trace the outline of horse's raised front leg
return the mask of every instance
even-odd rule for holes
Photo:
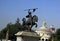
[[[36,26],[34,27],[37,27],[37,23],[35,23]]]

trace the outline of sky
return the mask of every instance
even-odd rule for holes
[[[38,21],[37,25],[38,23],[38,28],[41,26],[43,21],[46,21],[48,27],[51,27],[49,26],[54,25],[55,28],[60,28],[60,0],[0,0],[0,30],[6,27],[7,24],[11,22],[14,23],[15,23],[16,20],[19,16],[20,22],[22,22],[22,18],[26,16],[27,15],[27,11],[23,11],[27,9],[28,9],[32,8],[30,9],[35,8],[39,8],[31,15],[37,15],[38,17]]]

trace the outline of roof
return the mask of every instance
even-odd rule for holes
[[[50,32],[50,31],[46,26],[46,22],[44,20],[42,26],[38,29],[35,31],[41,31],[46,32]]]
[[[39,37],[40,39],[40,36],[35,32],[30,32],[24,31],[20,31],[14,35],[19,36],[24,36],[35,37]]]

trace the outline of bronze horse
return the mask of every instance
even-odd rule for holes
[[[24,18],[22,19],[23,23],[22,25],[26,28],[27,28],[27,30],[29,25],[30,29],[35,25],[36,25],[35,27],[37,27],[37,25],[36,21],[37,23],[38,21],[38,17],[36,15],[32,16],[31,12],[28,12],[28,16],[27,14],[26,18]],[[26,19],[27,18],[27,21]]]

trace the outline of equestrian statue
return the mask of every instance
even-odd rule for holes
[[[32,13],[36,11],[34,10],[38,9],[36,8],[32,9],[28,9],[28,14],[25,19],[24,17],[22,20],[23,21],[22,25],[25,29],[23,30],[31,31],[33,30],[31,30],[34,25],[36,26],[34,27],[37,27],[37,23],[35,22],[38,22],[38,17],[35,15],[32,16]]]

